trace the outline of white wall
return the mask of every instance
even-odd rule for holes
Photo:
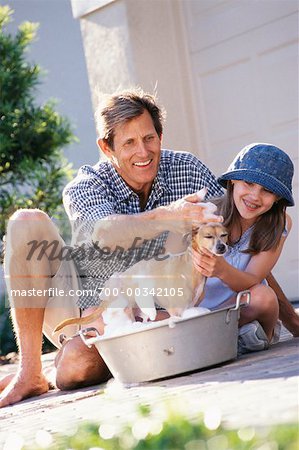
[[[298,128],[298,83],[299,75],[298,40],[299,36],[298,5],[297,0],[275,0],[254,2],[250,0],[233,0],[225,2],[218,0],[189,0],[183,2],[189,59],[192,65],[193,89],[200,133],[199,149],[207,164],[215,174],[220,175],[226,168],[240,149],[251,142],[269,142],[281,147],[289,154],[295,164],[295,174],[293,182],[294,199],[298,199],[298,165],[299,161],[298,146],[299,141]],[[275,275],[282,284],[290,298],[299,298],[298,206],[287,209],[293,220],[293,227],[284,247],[283,252],[274,270]]]
[[[157,83],[158,95],[168,114],[164,137],[164,147],[190,151],[197,155],[218,175],[225,169],[234,155],[245,145],[251,142],[271,142],[285,149],[292,156],[298,172],[298,4],[297,0],[177,0],[90,0],[89,7],[84,9],[82,0],[71,0],[79,16],[78,1],[82,7],[80,20],[93,105],[96,106],[96,90],[111,92],[120,87],[124,88],[137,84],[152,92]],[[290,298],[298,298],[298,214],[294,208],[290,210],[294,220],[294,226],[281,259],[275,273]],[[294,194],[298,197],[298,176],[294,183]]]
[[[177,11],[180,7],[179,2],[175,0],[138,1],[134,0],[116,0],[100,8],[95,8],[93,12],[83,15],[80,19],[85,54],[94,107],[97,102],[97,91],[102,91],[108,93],[120,88],[125,88],[135,85],[140,85],[149,92],[153,92],[157,84],[158,98],[168,112],[164,138],[164,147],[187,150],[197,153],[197,146],[196,127],[194,126],[195,116],[191,99],[192,94],[189,83],[190,72],[183,48],[185,40],[182,35],[181,16]],[[78,0],[73,0],[73,4],[77,5]]]

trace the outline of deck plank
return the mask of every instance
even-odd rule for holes
[[[0,446],[5,440],[8,433],[19,434],[27,442],[34,439],[36,432],[42,429],[50,432],[69,431],[85,420],[92,420],[103,422],[123,423],[136,417],[136,408],[139,403],[148,404],[153,407],[157,415],[162,414],[161,406],[165,400],[179,406],[191,418],[210,407],[221,411],[223,424],[229,427],[264,426],[282,423],[298,422],[299,356],[299,338],[284,339],[284,341],[272,346],[269,350],[245,355],[236,360],[219,366],[164,380],[125,387],[113,381],[105,384],[68,392],[53,390],[46,394],[0,410],[1,427],[0,432]],[[44,355],[44,366],[49,365],[53,359],[53,355]],[[0,368],[0,376],[10,369],[5,366]]]

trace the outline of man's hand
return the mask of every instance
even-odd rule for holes
[[[169,204],[169,205],[161,207],[156,210],[158,212],[157,219],[166,220],[169,222],[167,228],[171,231],[184,234],[190,231],[195,226],[201,223],[216,222],[222,222],[223,220],[222,216],[214,214],[217,208],[214,204],[209,202],[205,203],[202,202],[208,189],[204,188],[198,192],[188,195]]]
[[[269,285],[274,291],[277,296],[279,305],[279,317],[285,327],[292,333],[294,337],[299,337],[299,317],[293,307],[290,303],[282,290],[280,286],[272,274],[271,272],[267,277],[267,281]]]
[[[299,337],[299,316],[298,316],[295,311],[294,314],[288,321],[284,321],[283,323],[286,328],[291,332],[294,337]]]

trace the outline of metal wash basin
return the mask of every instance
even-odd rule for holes
[[[80,331],[81,337],[87,346],[95,345],[100,354],[109,368],[114,378],[123,383],[132,383],[148,381],[169,377],[207,367],[237,358],[238,322],[240,307],[247,305],[250,301],[250,291],[243,291],[238,294],[235,306],[211,311],[206,314],[185,319],[170,319],[174,326],[169,326],[169,319],[158,322],[152,322],[144,328],[109,337],[101,337],[95,328],[88,328]],[[91,329],[95,332],[96,337],[87,336]],[[242,298],[246,300],[241,303]]]

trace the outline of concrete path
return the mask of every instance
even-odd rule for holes
[[[108,423],[116,423],[134,420],[137,405],[141,403],[151,405],[158,416],[163,414],[164,400],[170,401],[191,418],[203,411],[210,410],[215,415],[221,415],[223,425],[234,428],[253,426],[264,426],[283,423],[298,423],[299,408],[299,338],[293,339],[286,331],[282,337],[284,342],[280,342],[266,351],[245,355],[237,360],[223,365],[176,378],[128,387],[121,386],[113,380],[106,384],[70,392],[51,391],[45,395],[24,401],[16,405],[0,410],[0,448],[5,448],[4,444],[9,435],[18,436],[27,443],[34,440],[37,432],[42,429],[51,432],[72,432],[78,423],[87,420]],[[48,366],[53,361],[53,354],[44,355],[44,366]],[[0,370],[0,377],[9,371],[9,366],[2,366]]]

